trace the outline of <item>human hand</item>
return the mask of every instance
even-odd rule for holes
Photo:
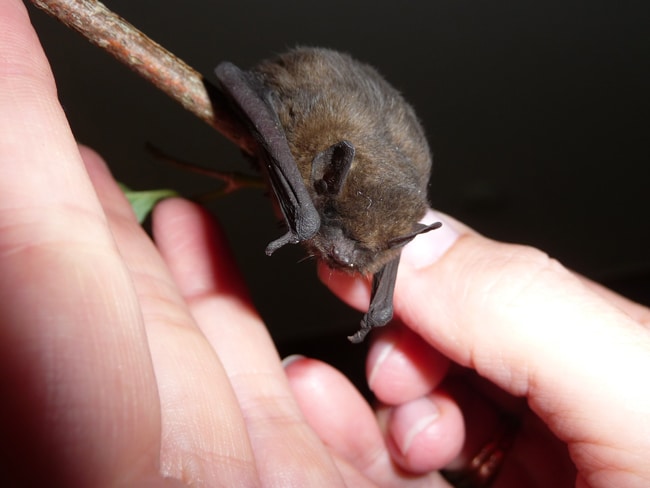
[[[57,99],[54,80],[21,1],[0,1],[0,398],[0,470],[4,486],[92,487],[103,486],[329,486],[369,486],[359,473],[327,449],[305,421],[292,396],[279,359],[266,330],[250,304],[222,236],[202,210],[182,200],[166,201],[155,210],[153,222],[157,248],[139,227],[129,205],[98,155],[76,144]]]
[[[380,464],[377,454],[386,446],[397,466],[414,475],[438,469],[459,470],[467,476],[469,462],[485,446],[496,440],[494,454],[505,456],[495,487],[548,486],[611,487],[640,487],[650,485],[650,423],[650,393],[646,372],[650,371],[649,310],[571,272],[541,252],[528,247],[495,242],[480,236],[449,217],[429,215],[425,221],[443,220],[443,229],[416,238],[404,251],[395,293],[395,311],[399,324],[375,332],[366,367],[370,388],[384,405],[376,415],[385,435],[360,437],[353,424],[364,425],[371,420],[328,413],[335,406],[320,395],[318,385],[328,381],[334,386],[336,376],[323,364],[308,360],[295,362],[286,369],[297,396],[312,426],[327,442],[356,463],[363,473],[372,475]],[[338,296],[362,310],[369,301],[368,283],[322,267],[321,278]],[[360,397],[351,394],[334,402],[352,412]],[[488,486],[478,481],[463,486]],[[334,438],[330,432],[349,433]],[[512,419],[519,424],[516,431]]]
[[[461,264],[465,252],[448,253],[429,269],[417,271],[403,265],[396,293],[397,315],[427,341],[423,342],[399,328],[387,328],[384,349],[378,339],[370,355],[371,384],[379,397],[396,407],[382,411],[378,419],[394,440],[385,445],[372,413],[340,375],[316,362],[296,361],[286,367],[304,413],[321,438],[309,430],[291,396],[268,335],[247,300],[221,238],[201,211],[179,200],[167,202],[156,211],[154,222],[158,251],[138,228],[126,203],[98,156],[76,145],[56,99],[53,79],[20,1],[0,3],[0,321],[0,386],[3,392],[0,414],[3,454],[9,484],[92,486],[112,484],[147,486],[177,485],[177,480],[204,486],[224,485],[369,486],[447,486],[432,470],[447,465],[460,449],[464,432],[456,390],[447,394],[437,389],[450,358],[462,365],[475,366],[483,376],[515,395],[525,394],[534,410],[571,449],[582,476],[594,486],[604,486],[626,467],[628,476],[648,474],[640,469],[647,432],[647,399],[636,383],[646,367],[647,335],[615,306],[641,321],[645,310],[602,290],[598,291],[617,306],[598,305],[604,312],[588,342],[588,360],[608,340],[605,320],[624,320],[623,334],[639,340],[603,350],[615,357],[626,347],[632,349],[621,364],[593,364],[605,387],[616,386],[612,393],[589,389],[597,382],[582,365],[571,371],[581,379],[572,402],[570,377],[563,375],[560,386],[551,385],[558,366],[545,370],[539,361],[549,357],[549,344],[531,356],[527,336],[539,330],[526,326],[516,342],[524,344],[518,356],[502,325],[489,322],[502,316],[474,295],[455,297],[475,270],[467,264],[460,277],[454,277],[452,253]],[[429,398],[435,402],[439,414],[419,435],[409,430]],[[475,320],[460,320],[460,303],[484,306],[486,331],[476,330]],[[346,297],[360,305],[366,291],[355,284]],[[562,341],[559,358],[567,363],[571,334]],[[463,298],[460,302],[435,302],[442,289],[443,298]],[[408,287],[430,292],[425,301]],[[477,435],[468,417],[468,441]],[[431,290],[448,280],[455,287]],[[394,380],[403,390],[387,391]],[[331,281],[343,293],[344,281]],[[410,439],[404,454],[397,446]],[[534,326],[544,321],[534,316]],[[559,335],[557,323],[550,330]]]

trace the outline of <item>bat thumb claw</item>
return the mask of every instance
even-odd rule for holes
[[[275,251],[287,244],[295,244],[299,242],[299,240],[293,233],[289,232],[281,237],[269,243],[266,248],[265,252],[267,256],[271,256]]]
[[[372,327],[365,326],[361,326],[363,327],[357,331],[354,335],[348,336],[348,339],[351,343],[356,344],[362,343],[369,332],[371,331]]]
[[[349,341],[356,344],[363,342],[368,333],[374,328],[384,326],[389,323],[393,315],[393,309],[392,304],[390,306],[382,308],[372,309],[364,316],[361,322],[361,327],[353,336],[347,336]]]

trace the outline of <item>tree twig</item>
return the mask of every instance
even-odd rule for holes
[[[82,35],[92,43],[105,50],[117,59],[171,97],[185,108],[220,132],[247,153],[253,153],[253,143],[246,131],[238,120],[232,116],[225,98],[219,89],[204,79],[202,75],[96,0],[31,0],[34,5],[43,10]]]

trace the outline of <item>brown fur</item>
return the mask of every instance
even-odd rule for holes
[[[399,254],[399,248],[390,245],[391,240],[411,233],[427,207],[427,188],[431,166],[430,151],[423,132],[413,110],[396,90],[392,87],[371,67],[335,51],[313,48],[300,48],[260,64],[254,70],[269,90],[270,100],[286,133],[289,146],[322,219],[321,229],[315,237],[305,243],[313,254],[333,266],[363,273],[374,273]],[[328,202],[328,209],[318,208],[318,199],[311,180],[311,165],[315,155],[341,140],[351,141],[356,151],[350,171],[340,194],[334,202]],[[342,265],[336,257],[340,251],[352,255],[351,264]]]

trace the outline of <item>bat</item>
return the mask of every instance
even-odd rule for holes
[[[338,269],[373,276],[369,309],[361,321],[361,329],[348,339],[360,343],[372,328],[386,325],[394,315],[392,301],[401,248],[417,235],[441,227],[438,222],[426,226],[418,223],[427,208],[426,192],[431,166],[430,152],[422,129],[411,107],[374,69],[343,54],[327,49],[299,48],[262,63],[250,71],[243,71],[227,61],[215,68],[221,90],[209,83],[197,72],[98,2],[69,2],[64,10],[43,1],[35,4],[107,51],[227,137],[259,162],[266,174],[289,231],[268,245],[266,251],[269,255],[287,243],[302,243],[311,255]],[[213,174],[227,182],[227,192],[235,187],[233,175]]]
[[[323,48],[298,48],[262,62],[250,70],[243,70],[229,62],[220,63],[215,70],[219,87],[232,111],[255,142],[253,157],[265,173],[287,227],[287,233],[267,245],[266,254],[270,255],[286,244],[301,243],[310,255],[325,262],[331,268],[373,277],[369,309],[362,319],[360,329],[348,339],[354,343],[362,342],[370,330],[387,324],[393,317],[393,296],[401,249],[416,236],[440,227],[440,222],[424,225],[419,223],[427,208],[427,190],[431,169],[431,155],[423,130],[412,108],[395,89],[382,78],[375,69],[345,54]]]

